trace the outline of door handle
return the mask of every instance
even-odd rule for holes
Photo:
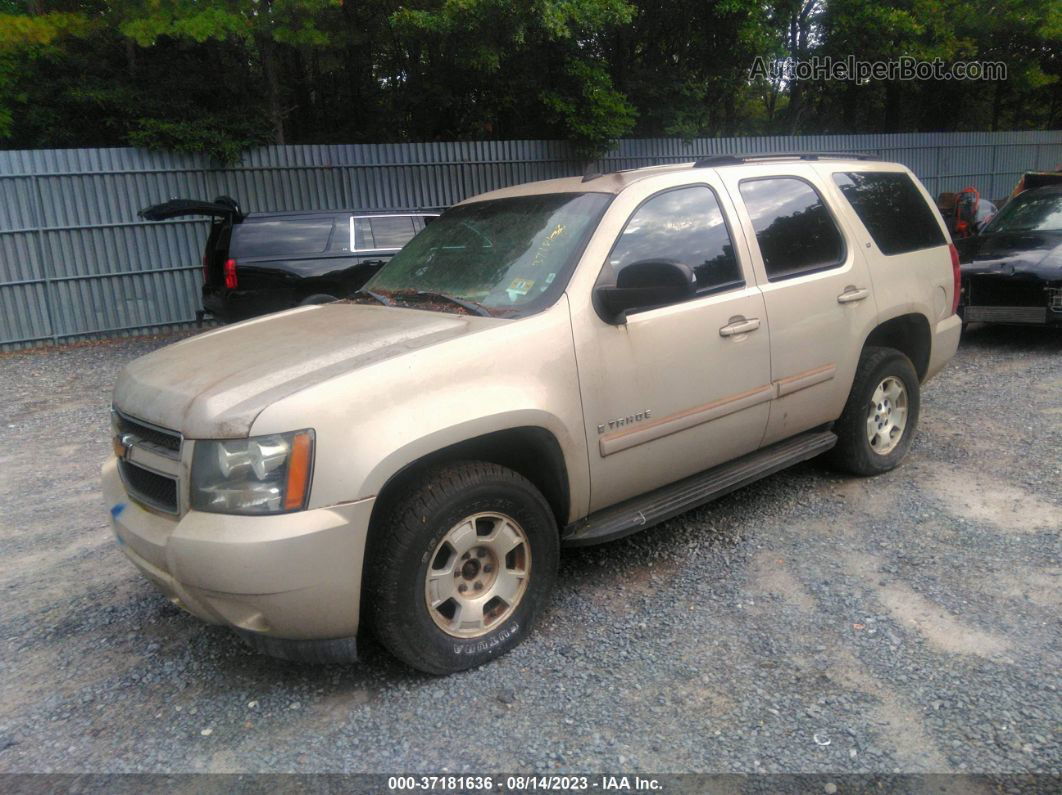
[[[754,331],[760,327],[760,320],[757,318],[746,318],[740,316],[732,318],[730,322],[719,330],[720,336],[727,337],[734,336]]]
[[[837,298],[838,302],[843,304],[856,302],[864,300],[869,296],[870,292],[867,288],[859,288],[849,285],[845,289]]]

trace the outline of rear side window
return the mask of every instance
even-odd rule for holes
[[[696,273],[698,293],[744,284],[729,232],[715,194],[706,186],[692,186],[662,193],[650,198],[631,215],[608,260],[613,283],[623,268],[635,262],[653,259],[669,259],[688,265]]]
[[[842,235],[820,195],[810,184],[796,177],[777,177],[742,181],[740,191],[752,221],[769,281],[785,279],[838,266],[844,261],[845,247]]]
[[[376,249],[398,249],[403,247],[415,234],[412,218],[408,216],[369,217]]]
[[[900,172],[839,172],[833,174],[833,179],[864,225],[880,250],[886,255],[895,255],[944,245],[946,241],[936,220],[935,214],[908,175]]]
[[[235,226],[230,247],[230,256],[236,258],[257,258],[315,254],[324,252],[329,243],[335,221],[333,215],[303,218],[271,218],[251,219]]]

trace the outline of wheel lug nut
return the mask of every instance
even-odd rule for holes
[[[483,586],[481,582],[477,581],[478,582],[475,582],[473,588],[477,591],[482,590]]]
[[[470,553],[467,553],[467,552],[463,555],[462,559],[465,560],[471,559],[470,558]]]
[[[461,593],[465,593],[467,590],[467,585],[465,584],[460,584],[458,587],[458,591]]]
[[[485,555],[485,551],[481,549],[477,550],[476,554],[478,558],[483,558]]]
[[[486,573],[491,573],[493,569],[492,565],[488,563],[483,566],[483,571]]]

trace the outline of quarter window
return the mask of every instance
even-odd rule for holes
[[[793,176],[743,181],[740,190],[752,222],[769,281],[776,281],[838,266],[844,261],[845,251],[842,235],[820,195],[809,183]]]
[[[608,263],[612,283],[625,266],[639,261],[657,259],[673,260],[689,266],[696,273],[698,293],[704,293],[742,285],[743,281],[728,228],[714,192],[706,186],[693,186],[665,192],[652,197],[637,209],[628,221],[611,253]]]
[[[841,172],[833,174],[833,179],[864,225],[878,247],[886,255],[895,255],[940,246],[946,243],[935,214],[908,175],[900,172]]]
[[[255,218],[235,226],[229,255],[235,258],[258,258],[316,254],[326,251],[334,225],[334,217],[273,218],[267,217]]]

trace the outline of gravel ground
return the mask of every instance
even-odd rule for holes
[[[479,670],[440,679],[409,671],[368,640],[359,666],[303,667],[254,654],[226,630],[201,624],[164,600],[116,550],[98,491],[98,465],[109,453],[107,411],[111,385],[123,363],[174,339],[141,339],[0,357],[0,588],[0,772],[362,771],[849,772],[1056,772],[1060,770],[1060,531],[1062,518],[1062,334],[1033,329],[972,328],[952,365],[924,390],[921,433],[902,468],[873,480],[846,479],[812,461],[625,541],[564,554],[558,591],[535,633],[513,653]]]

